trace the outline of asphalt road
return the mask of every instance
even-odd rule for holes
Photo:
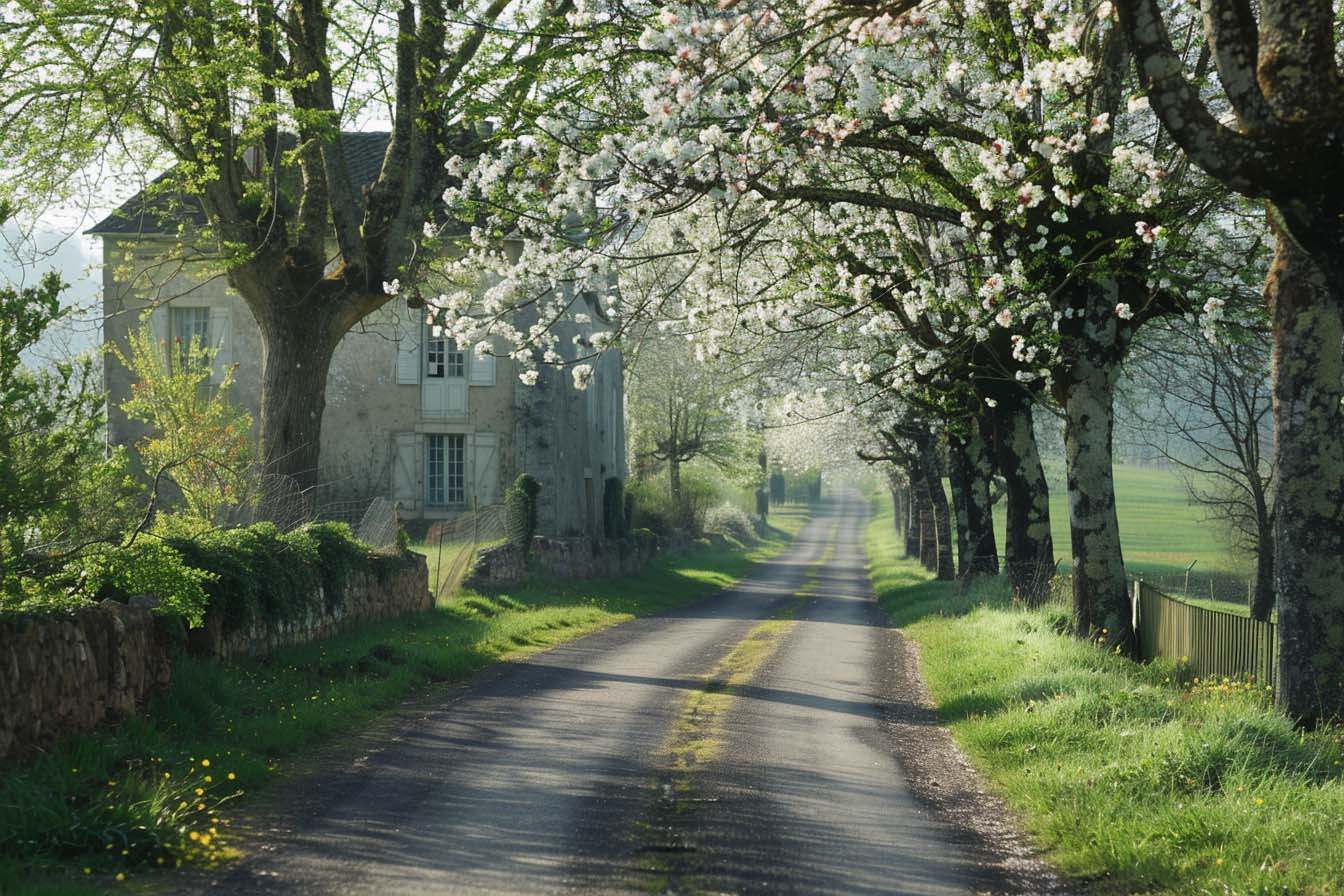
[[[891,692],[898,635],[884,625],[866,582],[862,538],[866,506],[857,495],[840,495],[821,508],[785,555],[763,564],[739,586],[675,613],[633,621],[493,671],[429,705],[405,712],[368,738],[359,756],[330,763],[287,798],[246,857],[213,883],[215,893],[442,894],[692,892],[961,894],[988,889],[966,842],[911,795],[887,713],[910,696]]]

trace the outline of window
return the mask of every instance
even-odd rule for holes
[[[206,307],[184,307],[170,306],[170,338],[171,346],[176,346],[175,350],[170,351],[170,358],[181,363],[185,361],[188,349],[194,340],[198,340],[202,346],[209,346],[209,327],[210,309]]]
[[[430,505],[466,504],[465,483],[465,435],[431,435],[427,437],[426,503]]]
[[[433,378],[461,378],[465,376],[465,358],[463,353],[457,349],[453,340],[438,336],[431,335],[426,344],[426,376]]]

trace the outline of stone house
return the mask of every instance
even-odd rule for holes
[[[423,315],[398,297],[346,335],[336,352],[328,381],[321,450],[322,501],[360,501],[383,495],[398,503],[403,520],[436,520],[501,502],[504,489],[522,471],[540,480],[538,531],[550,535],[601,535],[603,486],[608,477],[625,478],[624,392],[621,353],[611,349],[594,362],[595,371],[587,390],[576,390],[567,369],[544,368],[535,386],[523,385],[501,343],[500,358],[464,350],[423,322]],[[197,204],[156,191],[138,194],[89,231],[103,243],[103,343],[124,345],[129,332],[147,322],[168,352],[177,341],[199,337],[216,350],[214,382],[230,364],[235,370],[234,398],[258,417],[260,390],[260,335],[248,309],[219,269],[197,256],[182,234],[205,219]],[[111,354],[104,355],[109,441],[132,447],[147,433],[119,410],[132,385],[130,374]],[[364,184],[372,181],[382,163],[387,134],[345,134],[352,170]],[[596,301],[586,301],[593,324],[567,323],[560,342],[573,351],[573,338],[606,325]]]

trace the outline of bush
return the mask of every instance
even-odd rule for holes
[[[156,612],[180,617],[188,627],[196,627],[202,624],[208,601],[208,590],[214,577],[210,573],[187,564],[181,554],[163,542],[139,541],[128,547],[119,547],[97,552],[82,559],[79,564],[86,583],[86,592],[97,600],[110,599],[126,602],[139,595],[152,595],[160,599]]]
[[[677,529],[675,512],[665,484],[660,480],[635,480],[627,483],[625,493],[630,505],[630,525],[632,529],[646,529],[661,535],[668,535]]]
[[[537,528],[537,496],[541,488],[540,483],[533,477],[525,473],[519,476],[506,492],[505,497],[506,535],[509,543],[519,548],[525,556],[529,552],[532,539]]]
[[[721,534],[732,538],[743,544],[751,544],[757,540],[752,518],[738,507],[730,503],[724,503],[713,508],[706,513],[704,523],[704,532]]]
[[[603,502],[603,519],[605,536],[610,539],[618,539],[624,537],[628,530],[626,520],[624,487],[621,479],[617,477],[609,477],[604,481]]]

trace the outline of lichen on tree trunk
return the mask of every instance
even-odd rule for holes
[[[1274,330],[1273,379],[1275,432],[1274,537],[1278,625],[1278,700],[1291,717],[1309,725],[1323,719],[1344,718],[1344,328],[1344,289],[1330,287],[1339,283],[1285,235],[1281,235],[1266,289]]]
[[[1074,381],[1069,385],[1065,405],[1066,426],[1065,439],[1072,556],[1072,583],[1075,631],[1079,637],[1102,640],[1109,649],[1118,647],[1128,653],[1134,650],[1132,607],[1126,583],[1115,498],[1113,466],[1113,410],[1114,388],[1120,365],[1085,355],[1073,366]]]

